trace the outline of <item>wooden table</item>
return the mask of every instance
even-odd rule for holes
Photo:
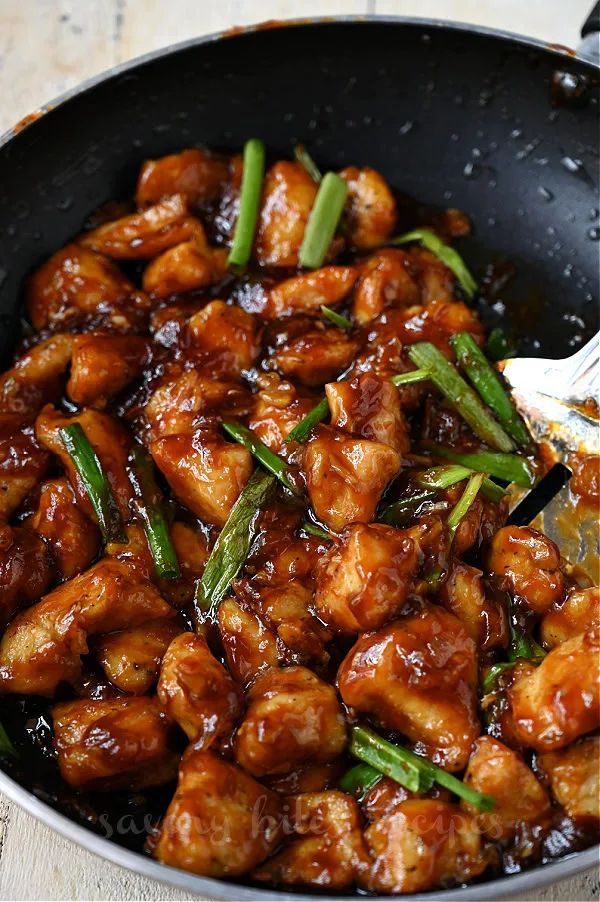
[[[0,106],[0,133],[47,100],[103,69],[158,47],[239,24],[279,18],[358,13],[398,14],[460,20],[510,30],[573,46],[577,43],[579,26],[584,20],[592,0],[457,0],[49,0],[47,0],[0,0],[0,82],[3,96]],[[55,834],[0,796],[0,900],[184,900],[198,898],[129,873],[93,856]],[[600,897],[598,873],[592,872],[519,899],[544,900],[590,900]]]

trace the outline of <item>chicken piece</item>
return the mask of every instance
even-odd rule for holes
[[[579,736],[600,727],[599,668],[598,664],[600,651],[600,629],[593,629],[563,643],[548,654],[538,668],[513,684],[508,692],[515,732],[519,740],[525,745],[544,752],[564,748]]]
[[[395,228],[397,216],[396,202],[390,189],[382,176],[375,170],[368,167],[363,168],[347,167],[338,174],[348,184],[348,195],[346,203],[348,238],[351,244],[359,250],[369,250],[384,244]]]
[[[403,733],[415,744],[415,750],[448,771],[460,771],[466,766],[473,743],[480,731],[477,713],[477,661],[476,646],[458,619],[438,606],[429,605],[417,614],[397,620],[377,632],[362,636],[348,653],[338,672],[339,691],[346,705],[377,718],[385,728]]]
[[[336,542],[317,563],[317,585],[314,603],[318,615],[325,624],[347,634],[358,633],[379,628],[400,612],[412,588],[420,557],[417,545],[403,530],[380,524],[358,525],[348,527],[342,535],[340,542]]]
[[[244,608],[233,599],[225,599],[219,606],[217,617],[221,639],[226,655],[228,670],[239,683],[247,685],[263,670],[277,667],[280,661],[280,655],[275,635],[261,621],[256,614]]]
[[[100,333],[88,333],[75,336],[73,343],[73,353],[70,377],[67,387],[67,395],[79,406],[92,406],[102,410],[109,399],[119,394],[150,363],[150,346],[146,339],[136,336],[109,335]]]
[[[192,238],[198,233],[202,236],[203,232],[201,223],[189,213],[185,198],[178,193],[152,206],[148,207],[141,212],[134,213],[104,224],[81,235],[77,242],[82,246],[113,259],[124,260],[142,260],[151,259],[168,249]]]
[[[121,423],[107,414],[95,410],[87,409],[73,417],[66,416],[51,407],[46,407],[38,417],[36,423],[36,436],[39,442],[59,458],[65,469],[76,496],[78,505],[93,522],[97,524],[97,517],[89,498],[86,488],[69,453],[63,444],[59,431],[63,427],[77,422],[81,427],[99,459],[122,517],[126,520],[130,517],[129,501],[133,496],[133,490],[127,471],[131,440]]]
[[[309,670],[299,665],[282,669],[269,670],[258,676],[247,693],[248,709],[235,738],[235,754],[240,765],[253,776],[259,777],[269,774],[279,774],[293,771],[298,765],[310,763],[323,764],[334,760],[343,750],[346,744],[346,732],[344,718],[334,688],[321,680]]]
[[[183,504],[204,521],[222,527],[226,521],[230,511],[253,471],[252,455],[245,447],[227,442],[217,436],[208,435],[199,430],[192,434],[169,435],[151,443],[150,450],[156,464],[165,476],[175,494]]]
[[[444,301],[435,299],[430,301],[427,307],[421,306],[409,307],[399,312],[405,319],[398,335],[406,346],[422,341],[428,341],[432,343],[448,357],[454,359],[454,352],[449,340],[458,332],[469,332],[479,345],[484,341],[484,330],[474,310],[460,301]]]
[[[527,606],[536,614],[543,614],[562,599],[565,589],[565,580],[560,568],[560,554],[555,542],[534,528],[522,526],[505,526],[493,536],[485,561],[488,571],[497,578],[501,588],[523,599]]]
[[[495,798],[495,806],[490,812],[480,812],[473,806],[463,800],[460,805],[476,817],[479,828],[490,840],[504,844],[514,844],[519,850],[519,857],[528,857],[536,848],[535,840],[550,826],[551,816],[550,800],[546,791],[519,754],[490,736],[482,736],[477,740],[464,777],[464,782],[479,792]]]
[[[589,455],[575,454],[570,456],[568,463],[573,475],[569,481],[569,490],[586,504],[597,510],[600,502],[600,457],[596,455]]]
[[[239,408],[245,409],[245,393],[239,384],[200,375],[196,369],[190,369],[175,378],[164,383],[155,390],[145,408],[145,415],[150,425],[149,441],[170,435],[193,432],[199,415],[206,415],[217,409],[221,413]]]
[[[233,877],[243,875],[263,862],[279,843],[282,835],[282,811],[279,797],[246,774],[241,769],[210,752],[204,752],[190,746],[181,760],[177,790],[161,823],[153,851],[154,857],[165,864],[210,877]]]
[[[505,523],[508,515],[508,500],[506,496],[498,502],[489,501],[480,493],[475,499],[457,527],[452,545],[455,556],[460,557],[465,555],[474,548],[478,550],[482,544],[486,546]],[[450,509],[458,502],[467,483],[462,483],[451,487],[445,490],[442,497],[447,501]]]
[[[400,398],[397,388],[388,381],[372,375],[366,374],[357,376],[353,380],[329,383],[325,388],[331,414],[331,425],[349,434],[375,441],[388,445],[401,454],[407,453],[410,449],[409,426],[400,406]]]
[[[213,300],[193,316],[188,322],[188,334],[191,345],[196,349],[220,356],[223,360],[227,371],[236,377],[242,371],[251,368],[259,351],[256,332],[256,322],[254,318],[239,307],[229,305],[221,300]]]
[[[254,879],[284,886],[305,885],[334,890],[342,890],[354,884],[359,874],[367,867],[368,859],[360,827],[359,811],[356,802],[347,795],[338,791],[296,794],[287,800],[288,810],[286,833],[292,833],[291,840],[282,850],[256,870],[252,875]]]
[[[269,787],[284,796],[296,795],[300,793],[319,793],[331,788],[335,788],[345,769],[344,759],[338,759],[334,762],[322,765],[310,765],[305,767],[301,766],[288,774],[276,775],[264,779]]]
[[[261,619],[276,635],[283,644],[283,652],[287,648],[296,662],[328,662],[329,656],[325,648],[332,635],[311,613],[310,608],[312,601],[312,585],[306,585],[299,579],[292,577],[280,586],[277,579],[271,579],[267,586],[260,585],[260,575],[254,580],[239,580],[236,586],[236,593],[241,597],[248,600]]]
[[[356,280],[358,273],[355,266],[333,266],[328,266],[281,281],[268,291],[265,298],[265,304],[259,313],[268,318],[276,318],[304,312],[320,313],[321,306],[335,307],[349,294]]]
[[[223,159],[202,148],[191,148],[153,160],[144,161],[139,174],[136,191],[136,202],[139,207],[155,204],[172,195],[179,194],[184,196],[191,206],[197,206],[213,201],[218,198],[228,177],[228,163]]]
[[[254,406],[248,425],[264,444],[276,453],[285,451],[285,440],[292,430],[312,408],[315,402],[309,398],[299,398],[297,392],[292,383],[282,380],[275,372],[260,376],[261,389],[254,397]]]
[[[461,621],[466,631],[481,650],[485,651],[495,648],[506,648],[509,640],[508,623],[505,608],[494,600],[487,597],[482,571],[470,566],[455,557],[447,577],[443,584],[438,596],[440,602]]]
[[[399,807],[404,802],[408,799],[428,797],[445,801],[450,801],[450,793],[445,789],[434,784],[426,794],[412,792],[389,777],[381,777],[365,794],[360,803],[361,810],[369,823],[373,823],[383,817],[393,814]]]
[[[38,343],[16,361],[15,365],[0,376],[0,424],[9,417],[14,424],[22,424],[32,419],[46,403],[59,400],[63,390],[64,376],[70,361],[73,339],[72,335],[58,334]]]
[[[319,426],[313,432],[313,438],[304,446],[303,467],[312,506],[318,519],[334,530],[342,530],[346,525],[356,522],[369,523],[374,517],[376,507],[388,483],[399,474],[401,467],[401,456],[393,449],[383,443],[349,437],[329,427]]]
[[[103,635],[94,641],[93,648],[96,657],[110,683],[122,691],[135,695],[145,695],[156,684],[164,655],[173,639],[182,632],[182,628],[173,619],[156,619],[124,630]]]
[[[0,525],[0,629],[4,628],[18,610],[21,605],[31,603],[41,596],[49,585],[53,575],[52,561],[44,542],[29,529],[21,527],[12,527],[8,525]]]
[[[537,763],[549,780],[553,796],[571,818],[589,818],[600,819],[600,735],[585,738],[567,748],[538,755]]]
[[[364,838],[373,862],[370,870],[360,878],[360,886],[368,891],[400,894],[425,891],[452,883],[466,883],[484,872],[489,865],[496,862],[496,852],[484,845],[475,818],[461,811],[458,806],[437,800],[423,799],[411,799],[402,803],[394,813],[380,819],[366,829]]]
[[[426,307],[433,303],[444,303],[451,304],[457,300],[455,291],[456,285],[456,279],[452,271],[432,252],[419,246],[415,246],[410,249],[409,254],[416,271],[420,289],[421,303]]]
[[[223,666],[213,656],[204,638],[191,632],[185,632],[174,638],[163,658],[157,690],[158,696],[170,717],[177,722],[197,749],[206,749],[218,739],[228,734],[232,729],[241,711],[241,692]]]
[[[541,620],[540,633],[543,644],[547,649],[552,649],[564,642],[584,632],[600,626],[600,587],[596,586],[584,589],[576,588],[571,589],[560,606],[548,612]]]
[[[55,705],[52,709],[55,743],[61,775],[68,784],[76,789],[99,791],[113,791],[119,789],[137,790],[170,782],[176,777],[179,755],[172,746],[172,727],[156,698],[117,698],[108,700],[76,700]]]
[[[37,508],[28,521],[28,525],[40,535],[50,547],[60,575],[67,580],[86,569],[98,554],[101,538],[99,528],[83,512],[78,506],[71,486],[66,478],[47,481],[42,485]]]
[[[298,265],[298,255],[303,240],[305,228],[317,193],[317,185],[301,164],[287,161],[278,161],[267,172],[265,177],[258,226],[255,252],[260,265],[278,267],[294,267]]]
[[[44,476],[50,463],[50,456],[36,441],[32,427],[26,427],[22,431],[4,436],[0,434],[0,523],[7,520],[18,508],[30,492]]]
[[[0,640],[0,691],[51,696],[61,682],[74,683],[81,674],[81,656],[88,653],[88,636],[125,629],[154,619],[174,617],[175,611],[161,597],[153,586],[142,578],[130,562],[104,559],[82,574],[59,586],[35,605],[20,613],[11,623]]]
[[[284,344],[270,355],[268,365],[286,377],[297,380],[305,386],[315,387],[334,379],[346,369],[352,360],[358,347],[358,340],[342,330],[337,328],[312,330]]]
[[[28,314],[34,327],[38,331],[63,324],[70,326],[82,321],[106,318],[116,328],[129,328],[135,319],[136,310],[142,314],[147,308],[147,300],[115,264],[105,257],[87,248],[74,244],[70,244],[54,254],[29,278],[26,288],[26,301]]]
[[[225,275],[227,251],[220,248],[212,249],[196,236],[193,240],[183,242],[165,251],[149,263],[143,273],[143,290],[153,298],[164,299],[176,294],[180,294],[207,287],[219,281]]]
[[[372,256],[362,265],[360,275],[355,288],[353,303],[353,315],[358,323],[365,324],[380,314],[389,306],[409,306],[420,303],[420,294],[415,269],[407,252],[399,249],[388,248],[380,250]]]

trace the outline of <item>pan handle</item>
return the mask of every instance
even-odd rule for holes
[[[578,48],[578,54],[582,57],[598,65],[600,62],[600,2],[596,2],[582,27],[581,32],[582,41]]]

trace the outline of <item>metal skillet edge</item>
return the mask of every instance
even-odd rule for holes
[[[235,26],[231,28],[178,42],[145,53],[106,69],[58,95],[24,117],[0,136],[0,150],[24,129],[33,126],[38,119],[77,96],[102,83],[161,57],[193,47],[225,40],[232,40],[257,31],[316,25],[359,24],[374,22],[453,31],[461,33],[493,37],[553,55],[564,61],[576,62],[589,68],[593,72],[600,71],[600,67],[571,48],[501,29],[433,18],[367,14],[359,15],[321,16],[297,18],[272,22],[266,21],[245,26]]]
[[[63,836],[96,855],[122,867],[181,889],[223,900],[268,900],[272,902],[284,899],[312,902],[316,899],[356,900],[357,895],[335,895],[300,893],[259,888],[203,877],[164,865],[98,835],[56,811],[13,780],[0,769],[0,791],[31,815]],[[555,56],[557,61],[574,62],[596,73],[597,66],[573,51],[547,42],[506,31],[463,23],[416,17],[355,15],[314,17],[287,20],[277,24],[263,23],[232,29],[182,41],[139,56],[95,75],[43,105],[40,109],[0,136],[0,148],[8,144],[25,128],[31,128],[40,117],[100,84],[162,57],[192,47],[236,38],[265,28],[274,30],[289,27],[329,24],[357,24],[376,22],[394,25],[405,25],[434,30],[448,30],[467,35],[473,34],[492,37]],[[467,887],[417,894],[409,897],[417,902],[442,898],[451,902],[497,899],[510,894],[536,889],[585,871],[597,864],[600,854],[600,846],[594,846],[523,873],[474,884]],[[370,897],[384,902],[390,896]]]

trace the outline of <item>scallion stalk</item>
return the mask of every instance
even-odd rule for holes
[[[468,424],[474,433],[494,449],[505,452],[513,451],[513,442],[496,421],[475,392],[460,375],[456,369],[434,345],[428,342],[420,342],[408,347],[408,355],[415,365],[428,371],[431,379],[440,391]]]
[[[256,533],[258,518],[268,498],[276,483],[275,476],[258,469],[253,474],[235,503],[216,541],[196,590],[195,605],[198,622],[214,619],[218,606],[229,590],[232,582],[244,565],[253,539]]]
[[[313,180],[318,184],[322,181],[322,174],[311,156],[303,144],[297,144],[294,148],[294,157],[297,162],[301,164]]]
[[[485,478],[484,473],[473,473],[469,478],[466,486],[459,500],[448,516],[447,520],[447,524],[452,535],[454,535],[463,518],[464,518],[473,504]]]
[[[526,487],[532,487],[535,481],[535,476],[528,461],[524,458],[514,454],[487,451],[467,453],[457,452],[435,443],[429,442],[422,442],[423,447],[435,455],[465,466],[477,471],[483,472],[491,476]]]
[[[299,255],[299,261],[302,266],[313,269],[319,268],[324,262],[342,214],[348,190],[347,184],[343,179],[333,172],[328,172],[320,183],[317,195],[309,217]]]
[[[451,343],[455,351],[458,363],[465,372],[482,399],[495,414],[501,425],[520,447],[527,448],[531,445],[531,438],[508,393],[504,387],[498,374],[491,365],[471,335],[465,331],[452,337]]]
[[[353,326],[352,322],[346,317],[338,313],[334,310],[322,304],[321,310],[323,317],[339,328],[347,330],[352,328]]]
[[[294,442],[303,443],[307,440],[314,427],[326,419],[329,415],[329,405],[326,397],[317,403],[309,412],[290,432],[285,441],[288,443]]]
[[[79,423],[72,423],[59,429],[60,438],[74,465],[87,493],[97,518],[102,535],[105,542],[123,543],[127,541],[120,512],[102,465],[83,429]]]
[[[417,241],[434,254],[446,266],[452,271],[462,288],[469,297],[473,296],[477,289],[477,284],[463,260],[456,250],[443,242],[433,231],[425,228],[418,228],[392,240],[391,244],[398,245]]]
[[[157,574],[160,578],[168,580],[180,578],[180,568],[163,507],[162,499],[154,477],[153,462],[140,446],[134,446],[131,454],[133,463],[131,479],[139,499],[138,509],[143,521],[145,533]]]
[[[270,449],[248,428],[240,424],[229,421],[222,421],[222,428],[229,436],[249,450],[256,459],[260,463],[282,483],[288,490],[297,495],[303,494],[301,489],[292,482],[289,477],[289,469],[287,463]]]
[[[245,143],[243,157],[243,168],[239,204],[239,211],[234,233],[233,242],[228,257],[228,266],[239,267],[245,266],[250,259],[258,217],[265,166],[265,148],[263,142],[258,139],[250,139]]]

